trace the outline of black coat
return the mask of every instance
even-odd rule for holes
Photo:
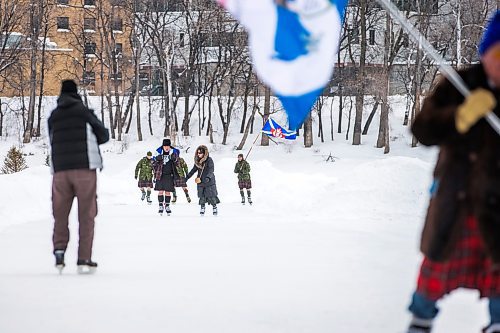
[[[75,169],[102,169],[102,158],[100,152],[99,145],[109,141],[109,132],[91,110],[85,107],[79,95],[71,93],[63,93],[59,98],[57,102],[57,108],[53,111],[48,120],[48,125],[51,147],[51,156],[53,172]]]
[[[212,159],[208,154],[208,149],[204,146],[200,146],[197,150],[201,148],[205,150],[205,155],[200,161],[195,154],[195,162],[193,167],[185,179],[190,179],[197,172],[197,178],[201,178],[201,183],[197,184],[197,190],[199,198],[216,198],[218,195],[215,176],[214,171],[214,163]]]
[[[455,115],[458,107],[465,99],[448,80],[443,80],[423,103],[422,109],[412,125],[412,130],[419,141],[425,145],[438,145],[440,149],[439,157],[434,173],[436,185],[429,206],[421,242],[421,250],[429,258],[436,261],[446,261],[454,249],[466,216],[475,216],[488,254],[496,263],[500,263],[500,135],[482,118],[464,134],[459,134],[455,127]],[[492,91],[497,101],[497,106],[494,111],[496,115],[500,115],[500,91],[490,87],[482,65],[475,65],[459,73],[471,90],[481,87]]]

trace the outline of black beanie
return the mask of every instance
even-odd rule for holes
[[[162,147],[163,146],[169,146],[170,148],[171,144],[171,140],[169,139],[163,139]]]
[[[77,93],[77,87],[76,83],[72,80],[65,80],[62,82],[61,93],[61,94],[66,93]]]

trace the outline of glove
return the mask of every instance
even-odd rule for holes
[[[455,125],[458,132],[464,134],[480,119],[485,116],[495,108],[496,102],[494,95],[489,91],[482,88],[478,88],[472,92],[458,108],[455,117]]]
[[[195,181],[196,184],[200,184],[202,182],[200,178],[196,178]]]

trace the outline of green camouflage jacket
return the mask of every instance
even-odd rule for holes
[[[148,160],[148,158],[147,157],[143,157],[137,164],[135,170],[135,177],[139,179],[139,180],[148,181],[152,181],[153,177],[153,173],[152,160]]]
[[[184,159],[183,158],[179,158],[179,162],[177,166],[176,167],[177,172],[179,176],[184,178],[186,176],[189,171],[188,167]]]
[[[242,161],[238,161],[235,166],[234,172],[238,174],[238,180],[248,181],[251,180],[250,173],[250,169],[251,171],[250,165],[247,161],[243,160]]]

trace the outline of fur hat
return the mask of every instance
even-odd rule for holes
[[[66,93],[77,93],[77,87],[76,83],[72,80],[64,80],[63,82],[62,80],[61,93],[61,94]]]
[[[489,48],[500,41],[500,9],[495,14],[490,21],[486,30],[483,35],[482,41],[479,46],[479,53],[482,57],[486,53]]]
[[[162,147],[163,146],[169,146],[170,148],[171,144],[171,140],[169,139],[163,139]]]

